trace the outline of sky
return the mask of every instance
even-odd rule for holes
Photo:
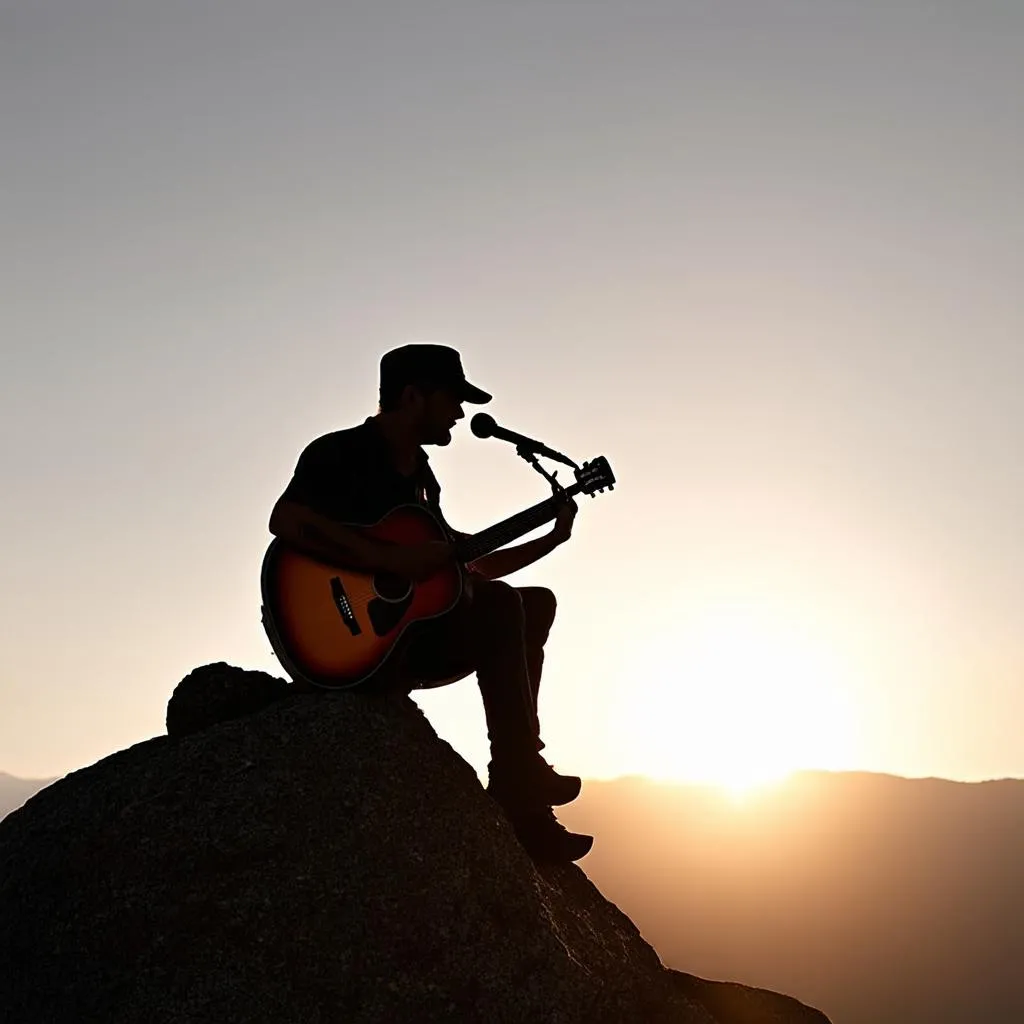
[[[1024,7],[1019,4],[760,0],[501,3],[439,0],[353,2],[0,0],[0,532],[4,538],[0,615],[0,770],[35,778],[67,772],[162,731],[167,696],[192,667],[219,660],[281,674],[260,624],[259,573],[270,511],[308,440],[374,413],[379,355],[410,340],[454,344],[498,421],[582,460],[606,454],[620,486],[583,504],[572,541],[510,581],[550,586],[560,600],[540,695],[547,754],[560,768],[596,778],[628,774],[745,783],[798,767],[849,768],[970,780],[1024,774],[1018,723],[1024,718],[1024,464],[1020,458],[1022,345]],[[451,523],[472,532],[543,498],[546,485],[501,442],[473,438],[462,423],[451,446],[431,451]],[[418,697],[436,729],[479,769],[488,760],[480,699],[471,680]]]

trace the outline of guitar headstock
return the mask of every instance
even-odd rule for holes
[[[575,473],[579,492],[587,494],[592,497],[599,492],[603,492],[606,488],[610,491],[614,489],[616,480],[607,459],[602,455],[593,460],[585,463]]]

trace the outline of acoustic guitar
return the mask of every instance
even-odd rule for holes
[[[326,563],[302,553],[275,538],[264,556],[261,578],[263,624],[279,661],[295,682],[330,689],[352,688],[387,670],[400,671],[400,651],[418,625],[450,612],[464,594],[466,564],[511,542],[555,518],[560,500],[582,494],[592,495],[614,487],[615,479],[606,458],[600,457],[575,470],[576,483],[549,498],[478,533],[456,541],[457,561],[423,582],[415,583],[391,573],[366,573]],[[351,527],[380,543],[415,544],[433,540],[451,541],[445,528],[431,512],[419,505],[402,505],[373,525]]]

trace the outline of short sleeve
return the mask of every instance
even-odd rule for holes
[[[343,520],[355,518],[355,497],[353,485],[353,468],[350,460],[329,435],[324,435],[310,443],[300,455],[291,480],[282,496],[282,500],[293,501],[329,518]]]

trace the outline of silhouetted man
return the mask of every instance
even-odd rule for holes
[[[492,396],[466,381],[458,351],[441,345],[407,345],[386,353],[381,360],[379,413],[358,426],[324,435],[311,442],[300,456],[292,480],[272,511],[270,531],[284,542],[318,559],[360,571],[393,573],[419,583],[455,561],[455,546],[452,542],[432,541],[411,545],[388,545],[364,535],[352,525],[372,525],[401,504],[421,504],[433,513],[455,541],[461,536],[448,528],[440,509],[440,489],[422,445],[449,445],[456,422],[464,417],[463,402],[486,404]],[[465,593],[456,608],[434,622],[416,624],[414,638],[405,653],[400,685],[406,690],[446,684],[475,671],[484,706],[491,750],[488,791],[500,804],[524,847],[536,860],[571,861],[586,855],[593,838],[568,832],[556,821],[551,807],[575,800],[582,786],[579,777],[559,775],[542,757],[537,702],[545,644],[556,610],[553,592],[539,587],[515,588],[499,580],[539,559],[570,538],[577,506],[566,500],[549,534],[481,557],[469,566]],[[380,690],[372,676],[359,686],[368,693]]]

